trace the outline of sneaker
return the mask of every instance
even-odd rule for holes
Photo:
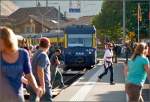
[[[115,83],[114,82],[110,82],[110,85],[115,85]]]
[[[68,87],[65,85],[58,88],[63,89],[64,89]]]
[[[98,81],[102,81],[102,80],[98,75]]]

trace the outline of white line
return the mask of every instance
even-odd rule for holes
[[[129,99],[127,93],[126,96],[126,102],[128,102]]]
[[[92,76],[91,77],[88,81],[89,82],[85,82],[81,88],[79,90],[70,100],[71,101],[84,101],[84,99],[85,99],[87,95],[90,91],[96,84],[97,80],[98,80],[97,77],[103,70],[103,68],[99,68],[99,70]]]

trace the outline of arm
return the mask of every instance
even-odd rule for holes
[[[150,68],[149,64],[146,64],[144,67],[144,68],[147,73],[149,81],[150,79]]]
[[[26,74],[25,77],[28,81],[29,85],[30,85],[36,93],[38,90],[38,86],[36,81],[33,75],[34,74],[28,73],[30,74]]]
[[[60,62],[57,56],[56,55],[56,60],[55,61],[58,66],[60,63]]]
[[[37,75],[39,82],[40,86],[43,90],[43,93],[45,93],[45,74],[44,70],[47,66],[48,62],[47,64],[47,56],[43,53],[41,53],[38,58],[37,65],[37,69],[36,67],[37,71]]]
[[[105,60],[103,61],[106,61],[107,53],[107,51],[105,50],[103,59]]]
[[[37,96],[41,97],[43,93],[41,88],[39,88],[35,79],[32,73],[30,59],[29,60],[29,55],[27,51],[22,51],[24,55],[23,62],[24,60],[23,67],[23,71],[25,75],[25,77],[28,81],[28,84],[31,85],[31,86],[37,95]]]
[[[44,73],[44,69],[39,66],[37,66],[37,73],[40,84],[40,86],[43,90],[43,93],[45,93],[45,84]]]
[[[127,76],[128,72],[128,67],[126,63],[124,66],[124,72],[125,78]]]
[[[24,75],[21,77],[22,84],[23,83],[27,85],[29,84],[28,80],[26,79]]]

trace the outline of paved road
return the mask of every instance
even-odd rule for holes
[[[108,102],[126,102],[126,96],[124,90],[124,81],[123,68],[122,64],[118,63],[120,64],[114,64],[114,71],[115,73],[114,78],[117,84],[115,85],[110,85],[109,82],[109,73],[102,79],[104,80],[100,82],[96,79],[100,72],[101,74],[103,71],[103,67],[101,65],[97,65],[96,68],[93,69],[87,73],[82,77],[81,77],[79,81],[74,83],[74,84],[65,90],[60,93],[60,95],[54,98],[54,101],[91,101]]]

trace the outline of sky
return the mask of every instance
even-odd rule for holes
[[[57,9],[60,5],[60,9],[62,13],[66,12],[66,16],[70,18],[78,18],[82,16],[86,16],[95,15],[99,13],[101,9],[101,7],[102,1],[100,0],[80,0],[80,4],[81,12],[79,13],[70,13],[69,10],[69,6],[70,0],[48,0],[48,6],[55,6]],[[19,7],[35,7],[36,5],[36,0],[11,0]],[[41,5],[42,6],[46,6],[46,1],[44,0],[39,0]]]

